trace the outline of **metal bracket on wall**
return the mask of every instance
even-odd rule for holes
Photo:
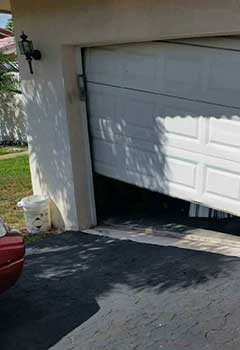
[[[85,76],[82,74],[78,74],[77,77],[79,93],[80,100],[82,101],[86,101],[86,87]]]

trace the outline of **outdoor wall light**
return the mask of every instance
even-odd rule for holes
[[[27,39],[28,37],[23,31],[22,34],[20,37],[22,40],[18,42],[19,50],[20,48],[20,53],[23,55],[25,55],[26,59],[27,60],[29,65],[30,73],[33,74],[32,62],[33,58],[35,60],[40,60],[42,56],[40,51],[39,50],[35,50],[33,46],[33,42]]]

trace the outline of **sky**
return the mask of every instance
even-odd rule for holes
[[[8,19],[11,18],[11,15],[5,14],[0,14],[0,28],[4,28],[6,24]]]

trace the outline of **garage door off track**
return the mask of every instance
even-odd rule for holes
[[[240,40],[221,38],[214,41],[209,39],[180,42],[154,42],[142,44],[111,46],[86,49],[85,54],[90,130],[92,140],[94,169],[97,173],[148,189],[191,201],[195,201],[217,209],[239,215],[240,185],[240,54]]]

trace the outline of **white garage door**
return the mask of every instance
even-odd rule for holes
[[[112,46],[86,49],[85,54],[85,69],[87,82],[90,129],[92,139],[94,168],[97,173],[179,198],[199,202],[214,208],[227,211],[239,215],[240,205],[240,53],[237,49],[240,45],[238,40],[219,39],[215,41],[203,40],[178,43],[155,42],[143,44]]]

